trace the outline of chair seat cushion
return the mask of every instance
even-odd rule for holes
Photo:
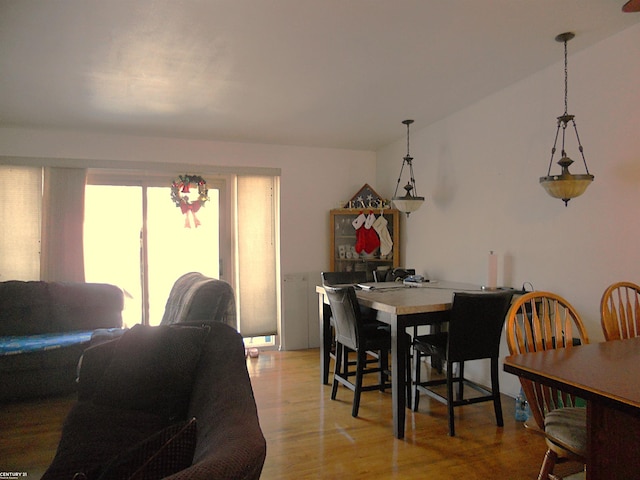
[[[427,355],[438,355],[443,356],[446,352],[448,335],[446,331],[433,334],[425,335],[415,337],[414,342],[414,347],[419,351]]]
[[[363,335],[365,342],[365,349],[375,350],[382,349],[391,350],[391,343],[390,326],[380,322],[368,324],[363,324]],[[406,345],[410,345],[411,341],[411,337],[408,333],[404,333]]]
[[[375,323],[364,323],[361,333],[365,344],[365,349],[374,349],[372,350],[385,349],[390,350],[391,344],[390,331]]]
[[[568,407],[556,409],[548,413],[545,417],[545,433],[552,442],[566,447],[574,453],[582,456],[586,456],[587,431],[586,428],[586,408],[577,407],[573,408]]]

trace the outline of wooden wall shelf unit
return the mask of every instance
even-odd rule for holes
[[[400,244],[399,210],[387,208],[383,209],[339,208],[330,210],[330,228],[331,234],[330,249],[330,271],[366,271],[368,281],[373,281],[373,271],[377,269],[392,269],[400,266]],[[366,252],[356,253],[357,232],[352,223],[360,214],[368,215],[372,212],[377,218],[382,213],[387,222],[386,227],[393,243],[391,250],[387,255],[381,255],[380,248],[368,254]]]

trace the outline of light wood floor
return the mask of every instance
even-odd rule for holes
[[[515,422],[513,400],[508,397],[503,397],[504,428],[497,428],[491,402],[456,408],[456,437],[449,437],[445,406],[421,396],[420,412],[407,411],[406,439],[398,440],[392,436],[390,392],[363,392],[359,418],[350,417],[352,392],[340,387],[337,401],[330,401],[330,387],[319,383],[319,354],[317,349],[291,352],[261,352],[259,358],[247,360],[260,417],[261,426],[267,441],[267,457],[263,471],[262,479],[366,478],[371,479],[445,479],[466,480],[496,478],[505,479],[535,479],[546,448],[543,438],[524,430],[523,424]],[[74,399],[70,397],[0,406],[0,471],[28,472],[28,478],[39,478],[54,455],[62,422]],[[574,472],[580,466],[564,464],[556,468],[557,473]]]

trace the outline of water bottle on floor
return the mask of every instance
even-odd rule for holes
[[[528,419],[529,415],[529,408],[528,403],[521,387],[519,394],[516,396],[515,403],[515,420],[524,422]]]

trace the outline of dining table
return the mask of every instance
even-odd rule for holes
[[[640,337],[586,344],[569,348],[549,350],[509,356],[504,359],[504,371],[562,390],[585,400],[587,411],[587,442],[586,479],[624,480],[640,479]]]
[[[411,405],[406,393],[406,353],[411,347],[407,342],[404,334],[408,328],[423,325],[438,325],[448,321],[448,311],[452,308],[453,294],[457,291],[483,291],[481,286],[467,283],[439,281],[421,282],[423,283],[391,282],[367,283],[356,285],[356,294],[360,306],[370,309],[375,312],[376,319],[390,326],[391,334],[391,358],[393,429],[394,436],[399,439],[404,438],[405,428],[406,408]],[[320,284],[316,289],[319,301],[321,382],[327,385],[329,374],[329,357],[327,353],[331,347],[330,308],[323,288]]]

